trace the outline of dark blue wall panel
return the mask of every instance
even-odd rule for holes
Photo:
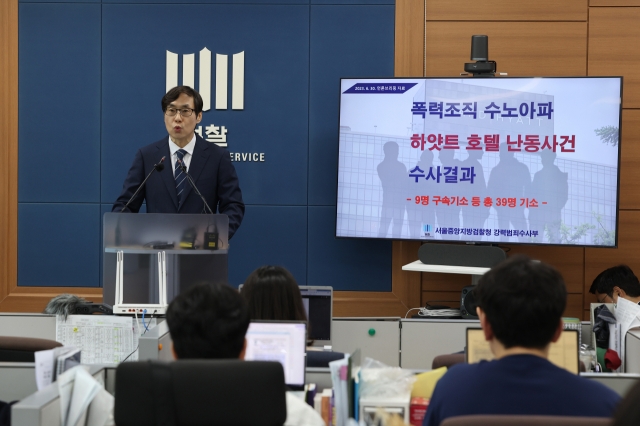
[[[212,52],[212,109],[204,112],[201,125],[227,126],[228,150],[233,153],[265,153],[266,162],[235,162],[247,206],[245,220],[231,243],[229,259],[229,282],[236,287],[252,270],[267,263],[288,267],[300,284],[331,284],[337,289],[387,291],[391,289],[391,243],[384,241],[334,239],[335,207],[307,207],[335,205],[339,78],[347,76],[389,76],[393,75],[394,0],[252,0],[233,2],[218,0],[183,2],[172,0],[21,1],[19,12],[20,49],[19,94],[19,284],[26,286],[100,286],[102,275],[102,216],[120,192],[123,180],[137,149],[166,136],[160,102],[165,89],[166,50],[179,54],[180,75],[183,54],[197,53],[205,47]],[[231,110],[231,77],[229,81],[229,110],[215,110],[215,53],[229,55],[229,74],[234,53],[245,51],[244,110]],[[196,58],[196,89],[199,72]],[[63,247],[50,253],[50,246]]]
[[[102,2],[106,4],[121,3],[125,4],[130,3],[150,4],[152,3],[165,4],[170,3],[174,4],[178,3],[181,5],[189,5],[189,9],[194,4],[219,4],[224,3],[249,4],[268,5],[279,4],[277,5],[301,4],[305,5],[309,3],[309,0],[280,0],[276,1],[270,0],[186,0],[182,1],[176,0],[102,0]],[[221,19],[215,19],[215,25],[219,24],[221,20],[227,19],[224,17]]]
[[[63,3],[59,0],[18,0],[19,3]],[[101,1],[102,0],[65,0],[64,3],[98,3],[98,5]]]
[[[247,206],[245,217],[241,227],[230,242],[229,263],[229,281],[232,286],[239,286],[254,269],[267,264],[283,266],[290,270],[300,285],[306,284],[306,269],[307,256],[306,252],[307,238],[307,207],[261,206]]]
[[[363,239],[335,239],[335,207],[308,206],[308,270],[307,281],[309,285],[330,285],[336,290],[391,291],[391,265],[392,245],[390,241]]]
[[[330,5],[395,5],[395,0],[310,0],[311,4]]]
[[[310,70],[309,175],[309,205],[336,205],[336,200],[339,114],[339,78],[344,77],[392,77],[394,70],[394,6],[312,6],[311,9]]]
[[[18,281],[20,286],[52,286],[99,287],[99,248],[101,230],[100,211],[99,204],[31,204],[21,203],[19,207],[19,222],[18,231],[19,235],[18,254]]]
[[[100,37],[100,4],[20,4],[19,12],[19,202],[99,202],[100,156],[100,64],[101,60]]]
[[[137,149],[166,136],[160,102],[165,90],[166,50],[180,54],[197,53],[206,47],[212,52],[212,79],[215,80],[215,53],[229,55],[229,68],[234,53],[245,51],[245,110],[231,110],[231,89],[228,110],[215,110],[213,97],[211,110],[203,113],[202,125],[224,125],[228,130],[228,149],[232,152],[264,152],[266,161],[262,163],[236,163],[245,201],[250,204],[289,205],[306,205],[307,193],[306,177],[308,121],[308,76],[309,70],[308,47],[309,29],[308,6],[210,5],[189,5],[189,13],[184,13],[184,5],[104,5],[103,24],[102,202],[112,202],[120,192],[123,180]],[[211,18],[212,25],[193,25],[194,16]]]

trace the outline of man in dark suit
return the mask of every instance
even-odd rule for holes
[[[162,108],[168,136],[156,142],[139,149],[123,185],[123,190],[113,206],[112,212],[120,212],[155,165],[164,157],[166,170],[152,174],[145,186],[127,207],[124,211],[137,213],[145,199],[147,213],[206,213],[207,209],[202,200],[190,185],[182,169],[183,165],[214,212],[229,216],[229,237],[230,239],[242,221],[245,209],[237,175],[234,167],[226,150],[206,141],[195,133],[195,127],[201,121],[203,102],[199,93],[187,86],[179,86],[170,90],[162,99]]]

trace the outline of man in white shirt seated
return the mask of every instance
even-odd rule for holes
[[[520,255],[503,262],[483,275],[474,291],[478,307],[477,311],[484,334],[496,359],[475,364],[459,364],[452,367],[437,383],[422,426],[437,426],[446,418],[465,415],[492,414],[611,417],[620,399],[615,392],[601,384],[581,377],[557,366],[547,360],[551,343],[558,340],[563,330],[562,315],[566,307],[567,294],[562,275],[552,267]]]
[[[236,290],[226,285],[199,284],[191,287],[176,297],[169,306],[167,312],[167,320],[172,340],[172,351],[175,359],[244,359],[247,342],[245,337],[250,321],[249,312],[244,300]],[[286,426],[325,426],[321,416],[303,400],[287,392],[286,398],[287,412]]]

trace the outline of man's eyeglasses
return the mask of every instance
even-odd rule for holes
[[[165,112],[166,115],[172,117],[176,115],[178,112],[183,117],[188,117],[192,115],[195,110],[190,108],[182,108],[168,107]]]
[[[604,296],[600,298],[599,296],[597,299],[599,304],[600,303],[606,303],[607,298],[611,299],[611,301],[613,301],[612,297],[607,294],[604,294]]]

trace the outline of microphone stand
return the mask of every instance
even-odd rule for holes
[[[125,205],[120,212],[122,213],[129,205],[135,198],[146,183],[147,181],[150,177],[157,169],[158,173],[164,169],[164,165],[163,163],[165,159],[164,155],[161,160],[156,164],[154,165],[152,170],[146,177],[138,188],[134,193],[127,203]]]
[[[202,200],[204,204],[209,211],[210,214],[214,214],[212,210],[206,201],[206,200],[197,188],[194,182],[189,173],[188,173],[183,161],[178,158],[177,160],[180,168],[185,174],[187,178],[187,179],[191,186],[197,194]]]
[[[214,227],[214,232],[209,232],[209,224],[204,234],[204,240],[205,248],[212,250],[217,250],[219,247],[219,234],[218,234],[216,221],[214,219],[213,223]],[[189,183],[193,189],[201,199],[206,207],[205,212],[207,208],[209,212],[213,216],[214,214],[211,208],[204,197],[198,189],[195,184],[195,183],[190,175],[187,171],[186,167],[183,161],[178,158],[177,161],[180,168],[185,174],[187,179]]]

